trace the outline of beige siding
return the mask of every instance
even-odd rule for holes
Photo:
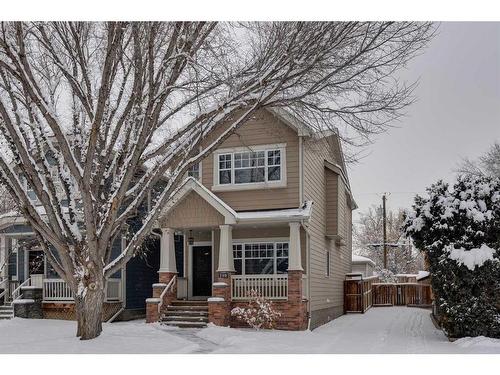
[[[334,235],[338,234],[338,188],[339,176],[334,172],[327,168],[325,168],[326,190],[326,205],[325,209],[326,233],[328,235]]]
[[[192,191],[182,199],[180,203],[172,209],[166,218],[161,223],[163,227],[180,228],[193,228],[217,226],[223,224],[224,224],[224,217],[208,203],[200,195],[193,191]]]
[[[340,165],[340,160],[334,160],[336,152],[331,147],[327,140],[319,141],[308,139],[304,140],[304,198],[314,201],[313,213],[308,226],[308,231],[310,238],[310,263],[311,311],[326,309],[331,309],[337,314],[341,314],[343,309],[343,281],[346,273],[350,272],[351,266],[351,250],[350,241],[346,241],[346,245],[340,246],[336,245],[335,240],[327,238],[325,230],[326,206],[326,176],[324,164],[324,159]],[[350,238],[347,228],[349,224],[345,220],[350,220],[351,212],[346,212],[345,189],[340,178],[338,184],[338,196],[343,198],[338,200],[339,232]],[[326,251],[331,251],[330,277],[326,276]],[[328,314],[330,318],[335,317]]]
[[[243,125],[221,145],[219,149],[238,147],[249,147],[259,145],[286,143],[286,160],[287,186],[283,188],[275,188],[222,192],[214,193],[237,211],[288,208],[296,208],[299,204],[299,174],[298,137],[295,131],[283,123],[267,111],[260,111],[251,119]],[[214,171],[213,154],[202,161],[202,183],[210,189],[214,183]],[[209,145],[224,129],[214,131],[204,142]]]

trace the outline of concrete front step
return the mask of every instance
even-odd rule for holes
[[[172,301],[171,305],[176,306],[208,306],[208,302],[207,301],[199,300],[188,300],[190,301],[184,300],[175,300],[173,301]]]
[[[164,315],[167,316],[198,316],[196,317],[203,316],[208,316],[208,311],[196,311],[176,310],[170,310],[172,311],[167,310]]]
[[[208,323],[208,317],[204,316],[166,316],[161,320],[164,322],[177,322],[181,321],[190,322],[203,322]]]
[[[204,305],[169,305],[166,310],[175,311],[208,311],[208,305],[202,306]]]
[[[168,326],[172,326],[182,328],[205,328],[207,325],[207,323],[203,322],[180,321],[167,321],[162,323]]]

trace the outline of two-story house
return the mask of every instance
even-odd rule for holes
[[[162,320],[171,325],[186,326],[203,326],[209,321],[219,325],[241,325],[231,314],[233,307],[245,305],[252,290],[272,300],[276,309],[282,313],[276,327],[284,329],[314,328],[343,314],[343,283],[346,273],[351,272],[352,210],[357,208],[352,196],[339,138],[332,132],[319,133],[282,111],[262,110],[244,124],[210,155],[192,168],[168,205],[163,208],[154,234],[146,252],[129,263],[118,276],[120,292],[111,293],[122,305],[119,317],[136,316],[146,307],[148,322]],[[14,226],[0,225],[0,240],[11,247]],[[44,296],[54,295],[49,273],[44,273]],[[204,144],[212,142],[224,129],[220,128],[207,135]],[[23,278],[29,277],[29,269],[24,262]],[[59,301],[55,297],[50,300],[52,310]],[[14,271],[12,261],[7,269]],[[117,253],[122,245],[117,240]]]
[[[220,325],[237,325],[238,323],[230,314],[232,307],[244,305],[251,289],[272,300],[282,315],[277,327],[287,329],[313,328],[343,314],[343,279],[351,269],[351,242],[352,211],[356,206],[351,193],[339,138],[333,133],[320,134],[283,112],[262,110],[233,134],[214,152],[193,168],[169,205],[163,209],[159,223],[162,232],[159,283],[154,285],[154,297],[148,300],[148,322],[162,318],[171,324],[196,320],[201,311],[188,312],[203,304],[195,302],[176,303],[173,299],[208,300],[208,320]],[[225,129],[217,129],[207,136],[206,145],[211,142]],[[182,244],[175,247],[175,233],[182,235]],[[176,307],[169,310],[168,305]]]

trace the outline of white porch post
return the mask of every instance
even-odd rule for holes
[[[232,226],[225,224],[220,226],[220,239],[219,260],[217,272],[235,272],[234,265],[232,243]]]
[[[6,267],[1,268],[0,271],[0,278],[7,277],[7,261],[6,263],[7,257],[6,240],[6,236],[0,236],[0,267],[4,266]]]
[[[162,228],[162,233],[160,247],[160,268],[159,272],[164,272],[177,273],[175,254],[174,230],[170,228]]]
[[[301,251],[300,230],[300,226],[301,226],[300,222],[289,222],[290,230],[289,255],[289,262],[288,271],[303,271],[301,263]]]

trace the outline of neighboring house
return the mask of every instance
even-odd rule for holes
[[[353,274],[356,273],[360,273],[365,277],[369,277],[373,276],[374,266],[375,268],[375,262],[367,257],[352,254],[352,264],[351,271]]]
[[[357,208],[352,196],[339,137],[331,132],[320,134],[282,111],[261,110],[242,126],[211,154],[191,170],[168,205],[163,208],[157,226],[161,231],[161,240],[148,244],[147,260],[136,256],[117,277],[120,285],[119,297],[123,318],[130,311],[142,311],[147,305],[147,321],[166,319],[169,324],[210,321],[220,325],[239,325],[230,312],[233,307],[245,305],[250,291],[255,290],[271,300],[282,315],[277,324],[277,328],[296,329],[314,328],[343,314],[343,284],[345,275],[351,271],[352,242],[352,210]],[[16,263],[12,261],[6,278],[14,279],[10,272],[17,272],[17,281],[21,282],[33,274],[28,265],[31,252],[19,258],[19,245]],[[10,224],[0,234],[0,238],[8,247],[22,236],[14,234],[16,227]],[[205,137],[205,146],[213,141],[224,129],[216,129]],[[50,283],[50,270],[45,265],[44,278],[44,294]],[[123,240],[117,239],[116,254],[123,248]]]
[[[24,218],[13,212],[0,215],[0,305],[13,299],[22,298],[22,286],[43,288],[43,314],[45,318],[58,319],[74,319],[73,299],[70,289],[49,264],[34,238],[34,234]],[[133,258],[123,269],[108,280],[106,288],[106,299],[104,310],[103,319],[108,320],[121,311],[121,318],[126,319],[144,316],[145,310],[144,300],[149,296],[151,286],[157,279],[157,271],[159,264],[159,240],[154,237],[148,241],[149,251],[145,251],[141,256]],[[121,238],[117,238],[113,244],[112,256],[117,257],[125,243]]]

